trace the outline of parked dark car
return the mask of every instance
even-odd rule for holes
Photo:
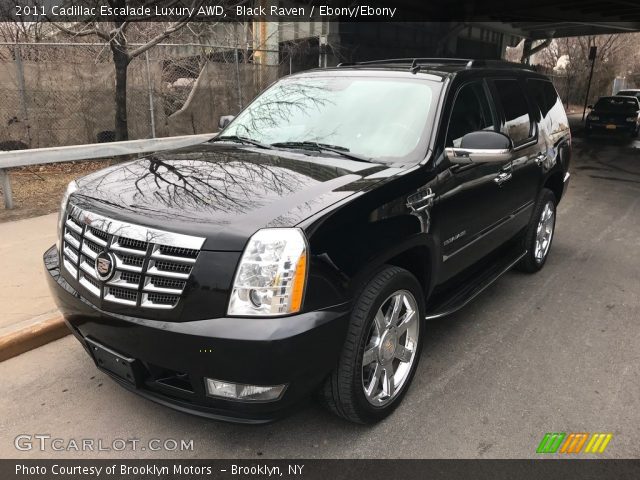
[[[634,96],[613,96],[601,97],[594,106],[589,106],[591,110],[586,119],[585,124],[585,131],[587,136],[596,133],[623,133],[636,137],[640,130],[640,100]]]
[[[427,320],[443,317],[461,308],[513,266],[531,273],[545,266],[554,233],[557,207],[568,185],[571,141],[567,117],[551,81],[542,75],[515,65],[499,62],[434,59],[409,59],[352,64],[301,73],[281,79],[258,97],[214,138],[197,146],[154,154],[96,172],[71,183],[61,205],[59,243],[43,255],[50,285],[70,329],[100,368],[123,386],[164,405],[206,417],[253,423],[274,420],[313,392],[335,413],[353,422],[372,423],[393,412],[406,393],[419,361]]]
[[[626,89],[620,91],[616,93],[616,96],[633,96],[639,99],[640,101],[640,89]]]

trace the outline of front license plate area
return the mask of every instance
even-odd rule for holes
[[[109,372],[126,381],[134,385],[138,386],[138,377],[136,374],[136,360],[131,358],[126,357],[86,337],[86,341],[92,356],[98,367]]]
[[[605,129],[614,130],[616,129],[616,125],[614,124],[607,124]]]

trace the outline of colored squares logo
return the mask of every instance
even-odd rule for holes
[[[612,434],[608,433],[568,433],[549,433],[545,434],[535,453],[546,454],[553,454],[557,453],[564,454],[573,454],[584,453],[599,454],[605,451],[612,438]]]

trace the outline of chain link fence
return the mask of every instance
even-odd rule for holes
[[[277,51],[222,47],[200,44],[159,44],[132,60],[128,69],[127,94],[127,112],[130,139],[137,139],[216,132],[220,115],[235,114],[265,88],[282,76],[318,64],[317,52],[303,48],[285,47]],[[0,44],[0,150],[49,147],[110,141],[114,140],[115,94],[115,73],[109,46],[95,43],[41,44]]]

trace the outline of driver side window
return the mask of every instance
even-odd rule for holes
[[[464,85],[458,92],[454,104],[451,114],[447,131],[446,147],[459,147],[463,136],[474,131],[485,130],[496,130],[495,125],[485,90],[482,83],[478,81]]]

